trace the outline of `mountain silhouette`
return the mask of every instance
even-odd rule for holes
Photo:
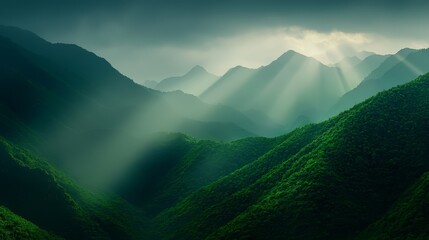
[[[161,81],[156,85],[155,89],[162,91],[171,91],[180,90],[187,93],[197,96],[199,95],[213,84],[219,77],[207,72],[203,67],[198,65],[193,67],[189,72],[182,76],[178,77],[173,77],[165,79]]]

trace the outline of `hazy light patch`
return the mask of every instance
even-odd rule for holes
[[[296,60],[297,56],[293,54],[287,62],[283,67],[274,77],[259,93],[259,95],[255,96],[249,106],[253,106],[259,102],[263,102],[267,99],[271,99],[273,95],[274,96],[282,96],[283,95],[278,93],[283,92],[288,89],[288,85],[294,80],[295,75],[302,69],[307,69],[307,61],[302,65],[297,64],[295,60]],[[289,96],[287,101],[284,104],[283,109],[279,112],[287,111],[287,105],[290,104],[290,100],[294,98],[293,96]],[[278,112],[279,108],[275,111],[266,111],[269,113]],[[270,114],[270,117],[276,117],[272,114]],[[285,76],[290,75],[286,79]],[[265,107],[264,105],[260,107]]]
[[[371,42],[371,36],[363,33],[349,33],[338,31],[323,33],[312,30],[308,30],[299,28],[284,28],[285,36],[285,42],[293,49],[306,55],[311,56],[326,64],[330,64],[338,62],[343,58],[357,53],[360,46]]]
[[[205,99],[208,103],[217,104],[226,100],[234,96],[241,88],[245,86],[249,79],[251,79],[257,72],[256,70],[248,69],[238,69],[239,67],[232,70],[225,74],[221,81],[215,83],[207,90],[202,94],[204,101]],[[218,90],[219,87],[222,88],[222,95],[217,94],[219,91],[214,96],[211,91]]]
[[[425,73],[425,72],[421,70],[413,64],[410,62],[405,58],[401,56],[396,55],[392,55],[400,61],[415,74],[417,75],[421,75]]]
[[[314,81],[311,80],[318,74],[320,69],[318,64],[314,62],[305,62],[300,68],[296,69],[294,73],[283,88],[281,88],[282,92],[275,101],[272,107],[268,112],[270,117],[280,120],[290,117],[285,114],[290,112],[299,106],[300,101],[306,98],[301,93],[309,93],[313,91],[306,91],[306,89],[310,89],[314,88]],[[310,99],[314,98],[314,96],[306,96]],[[298,95],[299,92],[302,95]]]
[[[352,89],[352,88],[349,83],[349,82],[344,76],[344,75],[340,69],[337,69],[337,71],[334,71],[335,77],[338,83],[338,86],[343,94]]]
[[[338,69],[338,71],[336,72],[338,79],[343,80],[341,85],[345,87],[343,93],[349,91],[359,85],[360,83],[366,76],[361,75],[360,73],[356,71],[355,65],[352,64],[347,58],[343,59],[339,63],[335,65]],[[336,54],[337,56],[341,56],[341,50],[337,49],[332,50],[337,53]]]

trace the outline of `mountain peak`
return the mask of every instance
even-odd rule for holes
[[[404,57],[413,52],[418,51],[415,49],[408,48],[404,48],[400,50],[394,55],[404,56],[402,57]]]
[[[200,65],[197,65],[193,67],[186,75],[195,74],[203,74],[201,73],[205,74],[208,73],[206,69]]]
[[[288,50],[275,60],[275,62],[279,62],[284,63],[288,61],[293,57],[299,56],[300,57],[305,57],[305,56],[293,50]]]
[[[287,51],[280,56],[279,58],[288,57],[294,56],[297,55],[303,55],[293,50],[289,50]]]
[[[361,60],[362,60],[372,55],[376,54],[376,53],[368,51],[359,51],[361,52],[357,52],[355,56],[356,57],[360,59]]]

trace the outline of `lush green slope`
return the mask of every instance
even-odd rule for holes
[[[22,239],[35,240],[44,239],[48,240],[55,239],[60,239],[60,238],[39,228],[39,227],[17,215],[12,212],[8,209],[0,205],[0,239],[9,240],[18,240]]]
[[[406,190],[412,186],[424,172],[429,170],[429,74],[410,83],[380,94],[326,122],[297,130],[286,136],[286,140],[258,159],[221,179],[205,187],[191,195],[172,208],[159,215],[157,219],[162,237],[168,239],[345,239],[355,237],[372,223],[383,217]],[[412,226],[407,234],[414,234]],[[427,221],[426,217],[418,222]],[[402,217],[397,221],[405,221]]]
[[[300,129],[296,130],[286,136],[281,143],[276,146],[270,151],[256,160],[240,169],[208,186],[196,192],[173,208],[163,213],[158,219],[159,224],[161,224],[162,232],[169,235],[161,236],[172,239],[203,238],[204,233],[216,229],[248,207],[275,183],[261,184],[258,180],[262,177],[267,174],[284,160],[298,153],[302,148],[328,129],[328,125],[311,125]],[[242,195],[243,199],[235,196]],[[174,232],[179,228],[179,232]]]
[[[67,239],[114,238],[134,238],[138,236],[140,229],[134,227],[143,225],[138,216],[138,211],[117,197],[113,196],[94,194],[86,191],[76,185],[56,170],[46,162],[39,158],[29,151],[19,147],[0,137],[0,188],[2,193],[0,197],[0,204],[41,227]]]
[[[210,183],[251,162],[268,151],[282,141],[283,137],[269,139],[263,138],[248,138],[226,143],[196,140],[179,134],[180,135],[167,135],[154,142],[152,147],[147,151],[135,165],[131,166],[132,171],[128,173],[118,189],[126,199],[143,207],[152,215],[153,215],[164,209],[172,206],[195,190]]]

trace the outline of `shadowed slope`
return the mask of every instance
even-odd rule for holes
[[[34,240],[44,239],[48,240],[61,239],[53,234],[41,229],[37,226],[32,223],[13,213],[5,207],[0,206],[0,239],[17,240],[23,239]]]

